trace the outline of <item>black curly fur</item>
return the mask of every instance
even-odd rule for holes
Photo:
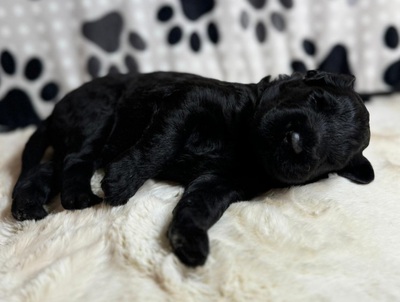
[[[369,115],[361,99],[353,90],[354,77],[311,71],[306,74],[282,76],[272,82],[268,76],[256,84],[229,83],[189,74],[166,72],[136,75],[117,75],[96,79],[69,93],[56,106],[53,113],[37,130],[29,140],[23,154],[22,172],[13,192],[12,214],[19,220],[44,218],[47,214],[43,207],[56,193],[61,192],[61,204],[67,209],[82,209],[101,202],[100,198],[93,194],[90,187],[90,178],[97,168],[106,168],[102,182],[105,203],[113,206],[125,204],[148,178],[156,178],[176,181],[185,186],[185,192],[175,208],[168,234],[172,248],[182,262],[190,266],[203,265],[210,250],[207,231],[221,216],[231,203],[251,198],[272,188],[309,183],[335,172],[357,183],[368,183],[374,179],[373,169],[362,153],[369,143]],[[54,147],[54,157],[49,161],[40,163],[47,146]]]

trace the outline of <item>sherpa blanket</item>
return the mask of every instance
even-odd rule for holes
[[[232,205],[217,224],[209,231],[211,253],[204,267],[193,269],[183,266],[172,253],[166,238],[166,230],[174,207],[183,190],[179,185],[149,180],[126,205],[113,208],[102,205],[80,211],[63,211],[58,200],[50,207],[51,215],[40,221],[16,222],[10,215],[10,193],[20,168],[21,149],[34,128],[0,134],[0,301],[7,301],[263,301],[400,301],[400,96],[384,99],[374,100],[368,104],[371,116],[372,140],[365,153],[375,168],[376,180],[367,186],[357,185],[335,175],[313,184],[272,191],[249,202],[240,202]],[[94,191],[99,193],[100,175],[95,175],[92,182]]]

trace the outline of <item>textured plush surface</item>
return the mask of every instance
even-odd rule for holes
[[[171,218],[171,212],[182,190],[178,185],[148,181],[126,206],[111,208],[104,206],[73,212],[63,211],[57,201],[50,208],[54,212],[42,221],[15,222],[10,215],[10,191],[20,169],[19,159],[23,145],[32,132],[32,128],[0,135],[0,301],[234,301],[395,301],[400,299],[400,96],[385,99],[375,100],[368,105],[371,116],[372,140],[365,154],[375,167],[376,180],[368,186],[356,185],[333,174],[329,179],[305,186],[271,192],[252,201],[233,204],[217,224],[210,230],[211,254],[204,267],[189,269],[183,266],[172,253],[165,236],[166,228]],[[93,177],[93,188],[98,193],[100,174]]]

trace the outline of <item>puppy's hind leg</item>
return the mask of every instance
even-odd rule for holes
[[[56,163],[52,160],[47,162],[39,164],[20,176],[14,189],[12,197],[13,201],[11,211],[14,218],[21,221],[34,219],[37,220],[44,218],[48,214],[43,207],[43,205],[48,203],[59,191],[59,171],[57,171]]]
[[[47,162],[41,163],[43,155],[50,144],[48,132],[49,124],[49,118],[41,124],[29,139],[22,154],[22,166],[21,173],[13,191],[12,198],[13,199],[11,211],[13,216],[18,220],[41,219],[48,215],[43,206],[51,200],[53,196],[57,194],[59,190],[59,165],[56,164],[57,155],[55,154],[53,159]]]
[[[91,153],[92,152],[87,153],[89,148],[84,148],[79,152],[74,152],[67,155],[64,160],[62,176],[61,201],[63,207],[70,210],[87,208],[100,203],[102,199],[94,194],[91,189],[90,181],[95,169],[95,165],[96,161],[95,154]]]
[[[74,136],[66,141],[74,142],[67,146],[67,152],[63,162],[62,174],[61,201],[63,207],[68,210],[81,209],[93,206],[100,203],[102,199],[94,194],[91,189],[91,178],[96,168],[101,167],[101,152],[109,134],[112,123],[111,119],[99,117],[98,126],[88,135],[79,137]]]
[[[64,208],[70,210],[84,209],[100,203],[102,199],[94,194],[91,189],[91,179],[96,168],[102,167],[101,153],[114,124],[114,110],[110,104],[99,108],[93,107],[89,108],[86,119],[81,120],[71,127],[74,131],[69,131],[59,144],[63,147],[66,153],[63,162],[62,173],[61,196],[61,203]],[[101,94],[97,95],[93,92],[94,95],[86,95],[87,99],[97,98],[99,103],[107,102],[101,99],[106,97]],[[84,102],[84,97],[78,95],[75,102]]]

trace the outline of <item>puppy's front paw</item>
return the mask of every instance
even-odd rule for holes
[[[133,188],[133,176],[130,172],[129,166],[122,166],[119,162],[110,164],[101,183],[101,186],[104,193],[104,202],[110,205],[115,206],[126,204],[130,197],[132,197],[136,192]]]
[[[64,209],[70,210],[74,210],[87,208],[95,205],[100,203],[102,200],[101,198],[95,195],[91,192],[81,192],[74,190],[67,192],[62,192],[61,195],[61,202]]]
[[[179,227],[170,226],[168,233],[168,237],[173,250],[175,254],[179,259],[183,263],[188,266],[193,267],[204,265],[205,262],[209,253],[209,242],[207,232],[199,228],[195,227]]]

